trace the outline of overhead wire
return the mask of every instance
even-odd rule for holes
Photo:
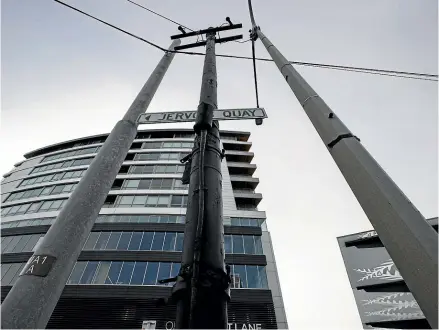
[[[432,81],[438,81],[438,79],[428,79],[431,78],[438,78],[438,75],[432,74],[411,72],[391,70],[376,69],[348,66],[326,64],[307,62],[293,61],[289,61],[289,63],[297,65],[314,67],[353,72],[372,74],[402,78]],[[82,14],[102,23],[130,36],[142,41],[162,51],[190,55],[206,56],[204,52],[194,52],[182,51],[168,50],[154,43],[134,34],[105,21],[100,19],[81,10],[58,0],[52,0]],[[240,59],[253,60],[253,57],[225,54],[216,54],[217,57]],[[258,61],[273,62],[273,59],[254,57]]]

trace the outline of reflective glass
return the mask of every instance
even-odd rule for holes
[[[102,250],[106,249],[106,246],[108,242],[111,232],[101,232],[101,233],[94,248],[94,250]]]
[[[233,252],[234,253],[244,253],[244,249],[242,235],[232,235],[233,247],[232,246]]]
[[[13,280],[16,276],[20,269],[22,265],[23,264],[17,263],[15,263],[11,265],[8,270],[3,277],[1,285],[3,286],[8,285],[10,285]]]
[[[171,277],[176,277],[178,275],[180,268],[180,263],[172,263],[172,267],[170,277],[173,278]]]
[[[177,223],[177,216],[169,215],[168,220],[167,224],[168,223]]]
[[[160,251],[162,250],[165,233],[163,232],[155,232],[154,239],[152,245],[151,250],[156,251]]]
[[[86,267],[80,280],[79,284],[89,284],[91,283],[99,263],[98,261],[89,261]]]
[[[157,280],[161,280],[170,278],[171,266],[173,264],[166,262],[160,262],[159,270]]]
[[[263,250],[262,245],[261,236],[254,236],[255,242],[255,254],[259,254],[261,255],[263,254]]]
[[[172,187],[173,179],[163,179],[161,183],[161,188],[164,189],[171,189]]]
[[[132,237],[129,245],[128,250],[139,250],[141,241],[142,241],[143,232],[134,232],[132,235]]]
[[[129,284],[130,282],[134,267],[135,262],[124,262],[118,280],[118,284]]]
[[[260,286],[259,276],[258,271],[258,266],[250,266],[248,265],[246,266],[247,274],[248,288],[259,288]]]
[[[15,247],[21,239],[23,237],[21,236],[13,236],[13,238],[4,251],[4,253],[8,253],[12,252]]]
[[[247,254],[255,254],[255,251],[254,240],[252,235],[243,235],[244,245],[244,253]]]
[[[138,184],[138,189],[143,189],[147,190],[150,189],[151,183],[154,180],[148,179],[142,179],[140,182],[139,186]],[[145,198],[145,202],[146,200],[146,196],[144,196]],[[144,202],[143,203],[144,205]]]
[[[95,277],[93,281],[94,284],[104,284],[110,267],[111,263],[110,261],[102,261],[99,263],[99,267],[96,273]]]
[[[133,272],[131,280],[131,285],[142,285],[145,274],[146,266],[147,266],[147,262],[136,262]]]
[[[120,269],[121,271],[122,262],[116,261],[117,262],[112,262],[108,275],[105,281],[105,284],[118,284],[117,281],[119,277]]]
[[[240,287],[243,288],[247,288],[247,283],[245,266],[243,265],[234,265],[234,274],[239,276],[240,283]]]
[[[231,225],[234,226],[240,226],[240,222],[238,218],[231,218]]]
[[[23,249],[29,240],[32,236],[33,235],[23,235],[12,251],[12,252],[17,253],[22,252]]]
[[[107,250],[114,250],[116,249],[122,233],[120,232],[112,232],[107,244],[106,249]]]
[[[121,236],[120,240],[118,244],[117,250],[127,250],[129,245],[130,240],[132,235],[132,232],[123,232]]]
[[[157,223],[160,222],[160,216],[156,215],[150,215],[149,222],[153,223]]]
[[[134,196],[122,196],[119,201],[119,205],[131,205],[134,199]]]
[[[139,223],[145,223],[149,222],[149,216],[144,215],[140,215],[142,216],[139,216]]]
[[[144,250],[148,251],[151,250],[151,245],[153,240],[154,232],[144,232],[143,238],[140,246],[140,250]]]
[[[78,284],[80,280],[86,266],[87,262],[82,262],[82,261],[76,263],[72,272],[67,283],[68,284]]]
[[[12,265],[13,264],[1,264],[1,279],[3,279],[3,278],[9,269]]]
[[[232,239],[231,235],[224,235],[224,245],[225,253],[232,253]]]
[[[175,247],[175,251],[182,251],[183,247],[184,235],[184,233],[177,233],[176,243]]]
[[[5,249],[6,249],[8,245],[12,240],[15,237],[13,236],[9,236],[3,239],[5,240],[2,241],[1,248],[1,252],[3,253]]]
[[[146,206],[155,207],[156,205],[158,200],[158,196],[154,195],[149,195],[147,201]]]
[[[25,252],[31,252],[32,250],[35,246],[39,239],[42,235],[40,234],[36,234],[34,235],[29,235],[31,236],[29,240],[23,248],[22,251]]]
[[[267,289],[268,287],[267,274],[266,276],[265,266],[258,266],[258,267],[259,276],[260,286],[258,287]]]
[[[157,275],[159,264],[158,262],[148,262],[147,268],[143,284],[148,285],[152,285],[156,284]]]
[[[144,206],[146,202],[147,198],[147,196],[135,196],[133,201],[133,205],[138,206]]]
[[[173,195],[171,201],[171,207],[181,207],[182,201],[183,200],[182,196],[177,195]]]
[[[164,245],[163,246],[163,251],[174,251],[175,249],[176,233],[168,232],[165,235]]]
[[[91,232],[89,236],[85,245],[84,246],[83,250],[93,250],[96,243],[99,237],[100,233],[101,232]]]
[[[170,197],[170,196],[165,195],[161,195],[160,197],[159,195],[157,206],[162,207],[167,207],[169,203]]]
[[[161,223],[168,223],[169,220],[169,216],[165,215],[161,215],[163,216],[160,216],[160,218],[158,222]]]

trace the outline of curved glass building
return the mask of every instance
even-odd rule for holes
[[[184,167],[179,160],[192,151],[194,133],[188,129],[140,130],[110,191],[72,272],[47,328],[92,328],[141,329],[143,322],[155,325],[156,329],[173,329],[175,322],[175,305],[158,304],[158,299],[170,297],[171,284],[158,284],[158,280],[175,276],[179,272],[187,201],[188,187],[180,182]],[[226,261],[231,266],[232,280],[231,301],[229,305],[229,329],[286,329],[287,324],[270,236],[266,226],[266,214],[257,207],[263,196],[255,191],[260,179],[253,177],[257,166],[251,163],[253,156],[248,132],[221,131],[221,138],[226,157],[222,162],[224,233]],[[109,134],[102,134],[58,143],[24,154],[25,160],[15,164],[14,169],[4,175],[2,180],[1,235],[1,300],[5,298],[21,270],[51,225]]]

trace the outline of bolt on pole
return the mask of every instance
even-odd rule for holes
[[[255,23],[250,0],[248,0],[253,30],[252,34],[253,38],[259,37],[300,103],[340,170],[395,264],[431,326],[436,329],[438,325],[438,236],[434,229],[428,224],[424,217],[362,145],[357,137],[353,135],[343,123],[293,67],[289,62],[260,30]]]
[[[213,112],[217,107],[217,81],[215,51],[215,32],[207,33],[206,51],[199,104],[194,129],[196,136],[194,147],[192,153],[189,191],[183,249],[181,270],[173,290],[173,297],[177,302],[176,329],[227,329],[227,302],[229,298],[229,274],[225,272],[223,234],[222,201],[222,179],[221,168],[222,154],[220,146],[219,126],[218,121],[213,120]]]
[[[146,111],[167,70],[175,55],[173,52],[166,52],[122,119],[118,121],[99,152],[95,158],[49,230],[24,268],[15,284],[1,305],[1,328],[6,329],[40,329],[45,328],[60,297],[70,274],[112,185],[137,133],[137,119],[140,114]],[[169,51],[180,44],[180,39],[172,41]]]

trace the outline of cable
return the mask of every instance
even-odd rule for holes
[[[180,26],[189,30],[193,32],[195,31],[167,17],[160,14],[145,7],[137,3],[130,0],[126,0],[129,2],[152,13],[169,21]]]
[[[400,78],[413,79],[432,81],[439,81],[436,79],[420,78],[423,77],[438,78],[438,75],[422,73],[409,72],[390,70],[363,68],[349,66],[345,66],[325,64],[294,61],[290,61],[291,64],[339,70],[372,74],[387,76],[391,76]],[[98,21],[119,31],[131,36],[167,53],[168,50],[143,38],[133,34],[100,19],[63,2],[58,0],[52,0]],[[240,59],[253,60],[253,57],[235,55],[221,54],[216,54],[217,57]],[[198,52],[177,51],[173,50],[168,52],[190,55],[197,55],[204,56],[206,53]],[[273,62],[273,59],[255,57],[255,60],[269,62]]]

